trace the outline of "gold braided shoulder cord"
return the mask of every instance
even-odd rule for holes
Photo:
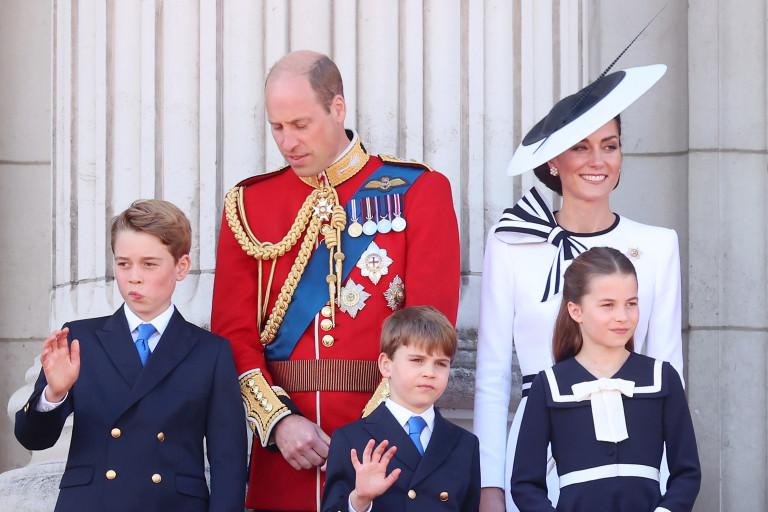
[[[330,250],[331,261],[336,261],[336,273],[331,272],[328,277],[330,301],[335,315],[336,283],[341,283],[341,263],[344,258],[340,245],[340,233],[346,226],[346,213],[340,205],[336,191],[332,187],[322,186],[313,191],[304,202],[291,228],[281,241],[276,244],[259,241],[248,226],[242,197],[243,187],[234,187],[227,195],[225,201],[225,213],[228,224],[235,237],[245,252],[261,262],[265,260],[275,260],[289,251],[294,247],[302,233],[306,230],[299,252],[279,293],[272,310],[260,335],[261,342],[266,345],[273,341],[282,322],[293,295],[311,255],[320,231],[321,219],[319,215],[313,215],[315,207],[323,202],[327,204],[329,197],[333,205],[330,224],[324,231],[326,243]],[[273,262],[272,269],[266,293],[270,290],[275,266]],[[262,287],[260,266],[259,275],[259,298],[261,302]],[[258,307],[258,322],[261,329],[262,310]],[[264,307],[267,301],[265,296]]]

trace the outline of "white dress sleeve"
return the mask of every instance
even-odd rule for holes
[[[505,488],[504,476],[508,417],[512,383],[513,337],[515,310],[514,292],[515,284],[509,252],[510,246],[498,240],[494,234],[495,225],[490,231],[487,239],[481,285],[480,312],[479,320],[474,407],[474,433],[478,436],[480,443],[481,486]]]
[[[659,252],[658,264],[656,271],[652,309],[650,315],[646,343],[646,355],[653,358],[668,361],[677,371],[684,386],[683,371],[681,303],[681,279],[678,240],[676,232],[670,229],[663,229],[663,236],[658,237],[656,248]]]

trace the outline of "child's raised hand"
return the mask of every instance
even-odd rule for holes
[[[388,476],[386,473],[388,464],[397,450],[396,445],[386,449],[389,443],[387,440],[382,441],[374,451],[375,439],[370,439],[363,452],[362,462],[358,461],[356,449],[351,449],[351,461],[356,473],[355,489],[350,495],[350,501],[353,508],[357,511],[361,511],[367,509],[373,499],[383,494],[397,479],[401,472],[401,468],[396,468]]]
[[[45,340],[41,356],[41,362],[48,385],[45,398],[50,402],[55,403],[61,401],[77,380],[80,368],[80,349],[78,340],[73,340],[70,347],[67,338],[69,327],[55,331]]]

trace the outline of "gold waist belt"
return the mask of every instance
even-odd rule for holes
[[[295,392],[330,391],[373,393],[376,389],[381,379],[377,361],[359,360],[320,359],[316,360],[267,361],[267,366],[272,376],[274,384],[281,387],[289,394]]]

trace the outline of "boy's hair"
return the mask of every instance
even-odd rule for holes
[[[381,351],[392,359],[396,350],[402,346],[416,346],[422,348],[429,354],[441,352],[453,360],[457,350],[458,341],[455,329],[449,320],[440,312],[432,306],[411,306],[395,312],[386,319],[382,327],[381,342]]]
[[[125,230],[147,233],[155,236],[166,246],[176,262],[184,255],[190,252],[192,235],[189,221],[183,212],[175,205],[166,201],[155,199],[135,200],[129,208],[113,218],[111,222],[111,246],[113,253],[118,232]]]
[[[590,293],[590,284],[594,277],[610,275],[631,275],[637,280],[635,268],[629,259],[618,250],[608,247],[594,247],[576,257],[564,274],[564,286],[562,300],[556,321],[553,336],[553,356],[556,363],[575,356],[581,349],[583,345],[583,339],[579,325],[570,315],[568,308],[569,301],[580,305],[584,296]],[[634,351],[634,335],[625,344],[626,350]]]

